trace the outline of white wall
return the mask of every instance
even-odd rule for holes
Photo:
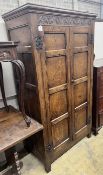
[[[6,27],[4,22],[2,18],[0,16],[0,41],[8,41],[7,32],[6,31]]]
[[[11,67],[6,66],[5,68],[6,72],[9,72],[9,74],[5,74],[5,72],[4,72],[6,80],[4,79],[5,80],[4,84],[5,84],[6,97],[8,98],[8,105],[13,105],[13,106],[18,108],[17,102],[15,97],[16,93],[16,92],[13,79],[13,72]],[[7,33],[6,28],[6,26],[2,18],[0,18],[0,42],[3,41],[8,41]],[[4,106],[3,103],[1,93],[1,89],[0,91],[0,108]],[[10,99],[7,97],[11,97]],[[6,64],[5,62],[4,66]]]
[[[95,34],[94,43],[94,47],[95,59],[103,58],[103,22],[96,22],[95,25]]]
[[[3,64],[2,62],[3,75],[4,85],[5,93],[7,100],[7,104],[10,105],[15,106],[13,107],[18,108],[18,104],[16,94],[17,94],[16,91],[15,82],[13,70],[12,63],[4,62]],[[1,90],[0,92],[0,108],[4,107],[4,103],[3,105]]]
[[[98,15],[99,18],[100,16],[101,11],[103,16],[103,7],[100,7],[100,1],[102,2],[103,0],[90,0],[86,1],[80,0],[0,0],[0,15],[4,14],[4,13],[9,11],[22,5],[26,3],[31,3],[44,5],[63,8],[69,9],[73,9],[76,10],[89,12],[94,13]],[[91,2],[94,1],[95,3]]]

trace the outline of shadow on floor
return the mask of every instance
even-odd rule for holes
[[[52,170],[48,175],[103,175],[103,130],[102,128],[97,136],[92,136],[90,139],[86,138],[85,138],[77,144],[62,156],[58,159],[52,164]],[[44,167],[40,161],[32,155],[30,154],[28,155],[22,159],[24,165],[22,171],[22,175],[47,175],[47,174],[45,171]]]

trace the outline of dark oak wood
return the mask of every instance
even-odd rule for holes
[[[93,117],[92,128],[95,135],[99,134],[98,133],[98,132],[103,125],[103,81],[102,83],[103,79],[103,59],[96,59],[98,60],[94,60],[94,64],[93,79]]]
[[[19,59],[23,60],[26,70],[26,85],[25,89],[26,93],[25,98],[25,109],[27,114],[43,124],[44,128],[43,133],[35,134],[34,142],[35,147],[32,151],[44,162],[46,171],[50,171],[51,167],[51,163],[80,140],[86,136],[90,137],[91,133],[92,109],[92,93],[93,71],[93,45],[94,27],[95,15],[91,14],[70,11],[63,9],[53,8],[31,4],[27,4],[3,15],[7,28],[10,40],[19,41],[19,44],[17,48]],[[34,145],[30,146],[29,141],[25,145],[29,151]]]

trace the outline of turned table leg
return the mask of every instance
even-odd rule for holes
[[[12,147],[12,148],[8,150],[5,152],[8,165],[10,166],[11,164],[13,166],[12,170],[12,174],[14,175],[14,174],[18,175],[22,175],[21,174],[20,168],[21,170],[20,165],[20,160],[19,162],[18,154],[16,150],[16,147]]]
[[[17,151],[14,151],[15,164],[16,165],[17,175],[21,175],[20,166],[20,161],[19,160]]]

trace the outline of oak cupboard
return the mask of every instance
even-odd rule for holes
[[[25,144],[28,149],[33,151],[40,159],[42,159],[45,165],[45,169],[49,172],[51,168],[51,163],[80,140],[86,136],[90,137],[91,133],[92,107],[92,91],[93,69],[93,43],[95,15],[91,14],[83,13],[56,8],[40,6],[41,5],[27,4],[3,15],[8,31],[9,39],[19,42],[19,46],[17,48],[19,58],[22,60],[26,68],[26,82],[25,105],[26,112],[30,117],[35,116],[35,119],[43,124],[44,127],[43,136],[41,132],[35,136],[35,139],[30,140]]]

